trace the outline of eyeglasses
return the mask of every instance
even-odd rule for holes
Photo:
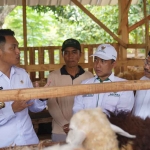
[[[148,65],[149,68],[150,66],[150,60],[149,62],[146,58],[144,61],[144,65]]]

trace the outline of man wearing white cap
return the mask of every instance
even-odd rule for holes
[[[145,118],[150,117],[150,90],[140,90],[136,91],[135,99],[135,103],[133,111],[133,113],[136,117],[137,116],[141,117],[143,119],[147,119]],[[149,83],[150,79],[150,53],[149,51],[148,55],[144,61],[144,76],[139,80],[148,80]]]
[[[112,112],[117,111],[131,111],[133,107],[134,103],[134,96],[133,91],[123,91],[115,92],[111,91],[113,92],[105,93],[94,94],[80,95],[75,97],[74,101],[73,112],[75,113],[83,109],[92,108],[101,107],[103,111],[107,114],[108,113],[107,110]],[[116,63],[117,55],[117,53],[114,47],[109,44],[103,44],[99,46],[96,51],[92,56],[94,56],[94,68],[96,75],[96,76],[89,79],[83,81],[82,84],[99,83],[112,82],[125,81],[125,79],[122,79],[118,77],[114,76],[114,74],[112,71]]]

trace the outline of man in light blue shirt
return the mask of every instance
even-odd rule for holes
[[[121,111],[128,111],[130,112],[132,110],[134,102],[134,96],[133,91],[125,91],[113,92],[113,90],[112,88],[112,92],[106,93],[92,94],[80,95],[75,97],[74,101],[73,112],[75,113],[83,109],[100,107],[107,115],[108,113],[108,111],[114,112]],[[113,69],[116,63],[117,55],[117,53],[114,47],[109,44],[103,44],[99,46],[93,56],[94,56],[94,68],[96,75],[95,77],[88,79],[83,81],[82,84],[88,84],[99,83],[101,84],[107,82],[116,82],[125,81],[125,79],[122,79],[118,77],[114,76],[114,73],[112,73],[112,69]]]
[[[134,115],[137,116],[141,117],[142,119],[146,119],[148,116],[150,119],[150,90],[138,90],[137,92],[136,90],[135,101],[133,112]],[[144,63],[144,76],[139,80],[148,80],[149,83],[150,81],[150,52],[149,52],[147,57],[145,58]]]
[[[16,101],[10,100],[9,102],[1,103],[0,116],[0,148],[5,147],[7,147],[16,145],[24,145],[37,144],[40,142],[39,141],[33,127],[28,111],[37,112],[41,111],[45,108],[46,104],[46,101],[35,100],[23,101]],[[14,32],[12,30],[8,29],[0,29],[0,86],[0,90],[15,89],[28,88],[32,88],[33,86],[30,80],[29,76],[24,69],[19,68],[14,65],[17,65],[20,61],[20,52],[18,46],[19,45],[17,41],[14,36]]]

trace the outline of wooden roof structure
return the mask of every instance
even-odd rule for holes
[[[27,41],[26,12],[26,6],[29,5],[31,6],[36,5],[64,5],[73,4],[77,6],[96,23],[118,42],[119,56],[120,63],[122,67],[122,71],[127,69],[126,68],[127,64],[131,64],[133,65],[136,64],[143,66],[143,62],[139,60],[137,64],[137,62],[137,60],[132,60],[132,63],[131,62],[131,61],[127,59],[127,48],[142,48],[146,50],[146,55],[150,49],[149,32],[149,25],[150,15],[147,15],[146,5],[147,1],[148,0],[143,0],[143,10],[144,18],[131,26],[128,25],[128,12],[131,4],[135,4],[138,3],[138,0],[0,0],[0,5],[10,5],[14,4],[17,5],[22,5],[23,7],[23,24],[24,44],[24,49],[25,51],[24,56],[26,68],[24,69],[27,69],[29,65],[28,66],[27,59],[27,51],[26,53],[27,47]],[[119,11],[118,18],[119,18],[118,35],[115,34],[105,25],[89,11],[84,6],[85,4],[102,5],[111,5],[118,4]],[[129,33],[141,25],[145,25],[145,43],[139,44],[129,44]],[[91,59],[90,58],[91,63],[89,64],[92,64],[93,60]],[[120,66],[117,71],[120,72]],[[116,68],[115,72],[117,70],[117,66]]]
[[[26,0],[26,5],[28,6],[43,5],[57,5],[55,6],[62,5],[73,5],[75,4],[71,1],[73,0]],[[93,5],[101,6],[110,5],[116,5],[118,4],[118,0],[78,0],[78,2],[79,2],[83,5],[88,5],[86,4]],[[0,6],[7,5],[22,5],[22,0],[0,0]],[[132,0],[131,4],[137,4],[138,0]]]

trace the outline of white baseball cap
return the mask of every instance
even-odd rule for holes
[[[92,55],[90,56],[96,56],[102,59],[107,60],[113,59],[116,60],[117,58],[117,52],[113,46],[109,44],[103,44],[99,45],[95,53]]]

